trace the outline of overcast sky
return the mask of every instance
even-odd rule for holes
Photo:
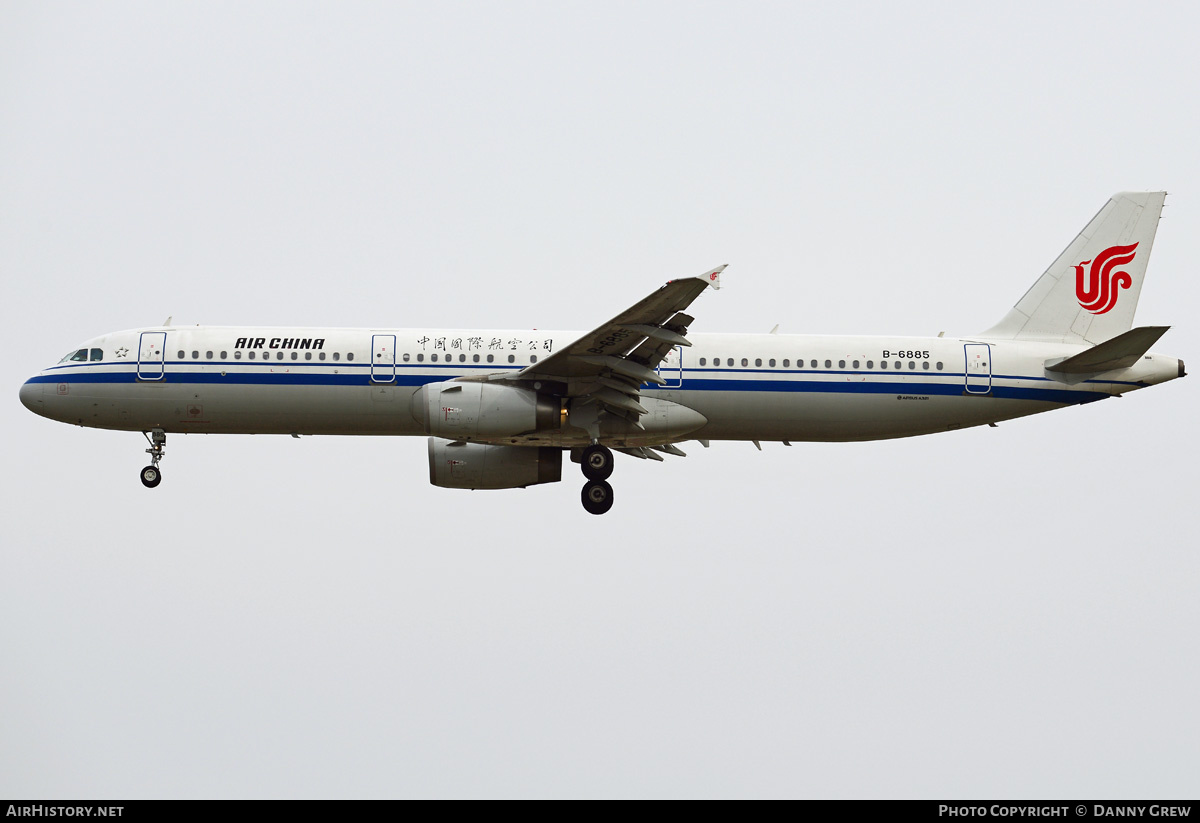
[[[95,797],[614,796],[987,797],[1193,797],[1200,793],[1196,376],[1082,408],[932,437],[862,444],[683,444],[689,456],[654,465],[618,455],[613,512],[587,516],[573,464],[560,484],[496,493],[430,487],[423,439],[171,436],[158,490],[142,488],[142,435],[68,427],[30,414],[17,400],[19,384],[94,334],[161,323],[590,329],[670,279],[729,262],[722,288],[693,303],[694,332],[973,334],[996,322],[1116,190],[1169,190],[1136,321],[1174,327],[1154,349],[1200,365],[1197,266],[1188,244],[1200,236],[1199,13],[1191,3],[69,3],[0,1],[0,271],[6,339],[0,583],[0,796]]]

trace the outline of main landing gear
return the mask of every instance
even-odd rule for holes
[[[613,504],[613,489],[607,481],[613,471],[613,455],[610,449],[600,444],[591,444],[583,450],[581,465],[583,473],[588,482],[584,485],[581,495],[582,504],[587,512],[598,515],[603,514],[610,510]]]
[[[151,447],[145,451],[151,455],[151,464],[142,469],[140,475],[142,484],[148,488],[157,487],[161,481],[162,477],[159,463],[165,453],[166,433],[161,429],[156,429],[149,432],[143,432]]]

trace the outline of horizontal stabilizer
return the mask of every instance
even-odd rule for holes
[[[1075,376],[1097,374],[1130,367],[1140,359],[1161,337],[1171,327],[1158,327],[1151,326],[1132,329],[1074,356],[1064,359],[1057,358],[1046,361],[1045,368],[1051,375]]]

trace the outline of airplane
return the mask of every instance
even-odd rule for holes
[[[585,481],[580,498],[587,513],[604,514],[613,506],[614,451],[646,460],[685,455],[677,444],[694,439],[707,448],[711,440],[770,441],[860,441],[922,435],[983,425],[1108,398],[1185,376],[1184,361],[1148,352],[1169,327],[1132,325],[1166,191],[1114,195],[1008,313],[986,332],[967,337],[825,336],[771,334],[688,334],[695,318],[684,312],[706,288],[719,288],[723,265],[696,277],[673,280],[590,332],[468,329],[379,329],[239,327],[163,325],[104,334],[86,342],[23,383],[19,400],[33,412],[54,420],[89,427],[143,432],[151,462],[140,473],[146,488],[159,486],[167,433],[427,436],[430,483],[442,488],[507,489],[561,481],[563,452],[580,464]]]

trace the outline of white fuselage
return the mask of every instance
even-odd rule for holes
[[[580,338],[579,332],[545,331],[243,328],[198,326],[149,328],[107,334],[86,343],[87,360],[64,361],[33,376],[20,390],[25,405],[43,416],[79,425],[120,430],[206,433],[416,435],[427,433],[411,411],[412,395],[424,384],[501,371],[515,372]],[[666,385],[642,387],[643,398],[667,400],[701,413],[708,423],[679,437],[649,438],[658,442],[688,439],[848,441],[903,437],[980,425],[1113,396],[1178,377],[1183,369],[1177,359],[1147,354],[1130,367],[1072,384],[1053,379],[1043,368],[1048,359],[1076,355],[1087,346],[1010,340],[757,334],[691,334],[692,347],[678,348],[657,368]],[[569,447],[588,443],[585,432],[571,427],[568,407],[561,431],[522,438],[520,443]],[[636,437],[620,436],[608,445],[638,445]]]

